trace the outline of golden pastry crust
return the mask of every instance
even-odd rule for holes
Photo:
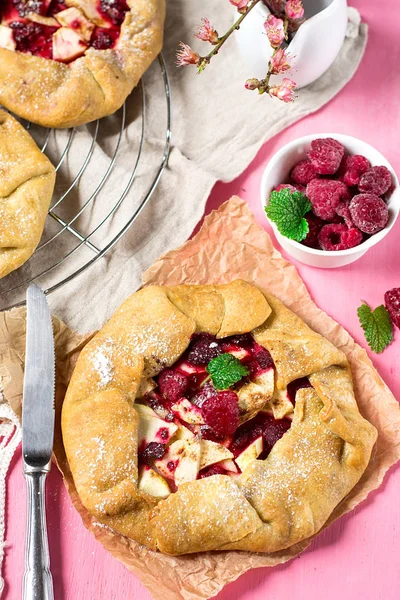
[[[0,277],[3,277],[20,266],[31,256],[39,242],[42,234],[55,183],[55,169],[49,160],[39,149],[27,131],[6,111],[0,110]]]
[[[104,50],[88,49],[83,57],[77,59],[68,65],[48,59],[6,49],[0,47],[0,103],[17,115],[46,127],[63,128],[78,126],[114,113],[119,109],[162,48],[164,22],[165,18],[165,0],[126,0],[130,9],[121,26],[121,35],[114,49]]]
[[[84,505],[99,521],[155,550],[174,555],[205,551],[230,549],[271,552],[286,548],[318,532],[336,506],[356,484],[367,466],[376,437],[376,429],[360,415],[353,392],[351,373],[345,355],[324,338],[313,331],[274,297],[243,281],[235,281],[227,285],[161,287],[153,286],[142,289],[128,299],[81,353],[64,401],[62,423],[64,445],[76,488]],[[298,390],[292,426],[275,445],[265,460],[253,460],[237,478],[218,475],[186,483],[165,499],[158,499],[138,491],[137,448],[137,413],[134,402],[142,378],[156,375],[163,367],[172,365],[188,346],[192,333],[199,330],[212,332],[218,336],[252,332],[257,342],[269,350],[274,359],[279,388],[299,377],[308,376],[313,387]]]

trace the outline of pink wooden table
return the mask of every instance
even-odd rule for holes
[[[343,518],[320,536],[301,557],[274,569],[263,569],[248,573],[219,594],[218,600],[260,600],[265,598],[284,600],[359,600],[396,600],[400,595],[400,469],[392,469],[383,486],[350,515]],[[376,147],[385,155],[400,175],[400,125],[399,94],[400,90],[398,28],[400,20],[400,1],[392,2],[384,21],[377,0],[352,0],[370,26],[370,38],[366,55],[356,76],[339,96],[320,111],[295,125],[265,145],[245,173],[231,184],[216,184],[207,205],[207,213],[235,193],[248,201],[260,224],[268,229],[259,202],[259,186],[263,168],[273,153],[285,143],[302,135],[329,131],[345,133],[359,137]],[[150,600],[150,596],[139,580],[108,554],[83,527],[66,494],[59,474],[53,468],[48,487],[48,525],[56,600]],[[317,270],[300,264],[296,265],[317,304],[348,329],[358,342],[365,344],[356,316],[356,309],[363,298],[374,306],[382,303],[384,292],[391,287],[400,286],[400,220],[388,237],[355,264],[332,271]],[[6,573],[6,599],[16,600],[20,598],[25,519],[25,491],[19,452],[13,462],[11,475],[8,479]],[[373,356],[374,363],[396,397],[400,400],[400,332],[396,331],[396,341],[380,356]]]

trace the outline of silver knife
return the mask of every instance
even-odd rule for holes
[[[45,510],[45,481],[50,468],[53,445],[55,413],[54,403],[55,365],[53,332],[50,312],[45,295],[39,287],[33,284],[27,289],[27,322],[25,368],[23,395],[22,428],[22,446],[24,474],[27,485],[27,525],[25,555],[25,568],[23,580],[22,600],[53,600],[53,585],[50,567]]]

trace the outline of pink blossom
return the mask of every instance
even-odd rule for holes
[[[279,74],[283,73],[291,68],[290,62],[291,58],[290,54],[285,52],[285,50],[281,48],[275,54],[271,59],[270,63],[271,73],[274,74]]]
[[[259,88],[261,84],[261,83],[258,79],[254,78],[252,78],[245,81],[245,88],[248,90],[254,90]]]
[[[264,27],[270,43],[273,48],[278,48],[283,42],[285,37],[284,24],[283,20],[276,17],[272,15],[270,15],[264,23]]]
[[[250,1],[251,0],[229,0],[231,4],[235,6],[239,12],[245,12]]]
[[[195,37],[203,41],[209,42],[212,44],[218,43],[218,34],[214,28],[212,27],[210,21],[206,18],[202,18],[202,25],[198,29],[194,36]]]
[[[201,59],[200,55],[193,50],[190,46],[180,41],[179,48],[177,54],[177,58],[176,62],[177,66],[184,66],[193,64],[198,65]]]
[[[299,19],[303,18],[304,14],[304,8],[301,0],[288,0],[286,4],[285,11],[288,18],[296,20]]]
[[[284,78],[280,85],[270,87],[269,92],[270,96],[274,96],[283,101],[284,102],[293,102],[295,98],[294,91],[296,87],[296,83],[288,78]]]

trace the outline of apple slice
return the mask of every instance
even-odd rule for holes
[[[246,467],[262,453],[263,449],[263,439],[261,435],[253,442],[236,458],[236,462],[242,472],[246,469]]]
[[[201,413],[200,409],[194,405],[188,400],[186,398],[182,398],[177,402],[171,406],[171,409],[177,417],[178,417],[183,421],[190,424],[197,425],[204,424],[204,420]]]
[[[204,468],[213,464],[219,463],[225,460],[231,459],[233,455],[226,447],[221,444],[208,440],[201,440],[201,449],[200,466],[200,470]]]
[[[175,435],[175,440],[190,440],[194,438],[195,434],[186,427],[182,425],[180,425]]]
[[[237,466],[233,460],[229,459],[220,462],[221,467],[225,469],[230,474],[238,474],[239,470]]]
[[[60,62],[69,62],[76,59],[84,54],[88,46],[76,32],[71,29],[65,27],[61,27],[52,35],[53,59]]]
[[[87,19],[96,25],[105,28],[110,28],[111,26],[110,22],[102,16],[100,12],[98,11],[98,7],[100,4],[98,0],[64,0],[65,5],[68,7],[74,7],[79,9],[83,12]]]
[[[25,17],[32,22],[33,22],[47,26],[54,27],[58,27],[60,26],[56,19],[52,17],[47,17],[37,13],[31,12],[33,13],[28,13]]]
[[[287,387],[283,390],[275,389],[273,397],[270,402],[273,413],[275,419],[281,419],[292,413],[293,413],[294,409],[293,405],[289,398],[287,391]]]
[[[0,25],[0,48],[4,48],[5,49],[14,51],[16,48],[16,44],[13,37],[12,30],[12,29],[6,26],[2,25]]]
[[[94,23],[87,19],[83,13],[79,8],[71,7],[67,9],[60,12],[55,15],[55,19],[63,26],[67,27],[77,32],[85,41],[89,42],[91,38],[92,33],[95,27]]]
[[[186,361],[182,361],[182,362],[178,364],[176,368],[189,375],[196,374],[206,373],[206,371],[205,367],[192,365]]]
[[[184,447],[175,470],[175,484],[178,486],[184,483],[196,480],[200,468],[201,446],[200,442],[196,437],[192,440],[184,441]]]
[[[167,482],[160,474],[150,467],[144,466],[139,473],[139,490],[145,493],[156,497],[163,498],[168,497],[171,492]]]
[[[153,465],[162,476],[173,481],[175,477],[175,471],[185,447],[185,440],[177,440],[170,445],[167,449],[166,454],[160,459],[155,460]]]
[[[178,428],[176,424],[165,421],[159,418],[151,408],[147,406],[139,404],[135,404],[134,407],[138,413],[139,417],[138,436],[138,446],[141,447],[143,443],[146,445],[151,442],[157,442],[163,444],[167,444],[176,432]]]
[[[274,393],[274,369],[270,368],[260,375],[256,377],[248,383],[243,385],[237,392],[239,400],[240,422],[242,423],[254,417],[271,399]]]

